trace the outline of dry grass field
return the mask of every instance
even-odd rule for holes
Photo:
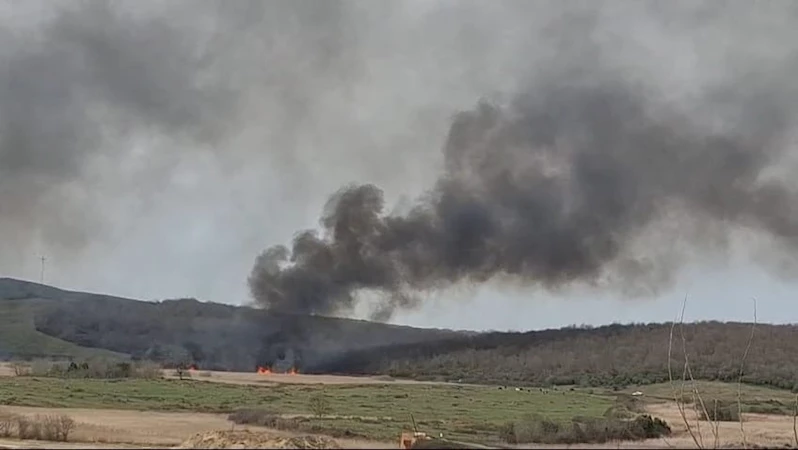
[[[92,444],[98,448],[160,448],[177,446],[195,434],[212,431],[233,429],[240,430],[246,429],[294,436],[298,433],[270,430],[261,427],[241,426],[231,424],[226,414],[219,414],[184,412],[162,412],[77,408],[60,408],[14,407],[2,407],[6,412],[31,416],[38,414],[67,414],[78,423],[69,443],[40,442],[43,448],[52,448],[52,444],[60,445],[64,448],[85,448],[85,444]],[[395,445],[373,441],[350,439],[336,439],[343,447],[352,449],[369,448],[394,448]],[[0,447],[19,445],[19,440],[0,440]],[[33,441],[24,441],[26,447]]]

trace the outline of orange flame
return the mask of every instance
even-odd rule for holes
[[[193,365],[189,366],[188,370],[193,371],[197,371],[198,369],[198,367],[196,365],[192,364]]]
[[[291,375],[295,375],[298,374],[298,370],[297,372],[296,368],[292,367],[289,371],[288,373]]]
[[[259,366],[257,369],[257,373],[263,375],[267,375],[272,373],[272,371],[267,367],[263,367]]]

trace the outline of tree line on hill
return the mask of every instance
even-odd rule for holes
[[[384,374],[399,377],[456,380],[467,382],[548,385],[627,386],[669,381],[668,352],[671,346],[671,368],[674,378],[681,379],[684,366],[684,348],[687,353],[694,377],[698,379],[735,382],[739,379],[742,359],[749,341],[751,346],[743,366],[743,382],[798,390],[798,325],[757,325],[750,341],[752,324],[738,323],[701,322],[675,326],[671,342],[671,324],[646,324],[614,325],[599,327],[578,327],[523,333],[493,333],[447,339],[410,345],[394,345],[351,352],[331,362],[311,368],[315,372]]]
[[[235,306],[200,302],[194,299],[179,299],[156,302],[145,302],[109,297],[96,297],[64,302],[54,302],[34,315],[35,330],[84,347],[100,348],[130,355],[135,359],[155,361],[169,367],[184,364],[195,365],[203,370],[226,370],[249,371],[259,366],[270,366],[284,362],[286,366],[319,364],[350,350],[397,343],[412,343],[457,335],[453,331],[422,329],[354,320],[285,314],[273,314],[266,311]],[[282,361],[292,357],[296,361]]]
[[[148,302],[61,290],[33,283],[0,279],[0,298],[36,299],[35,328],[42,333],[86,347],[106,349],[166,365],[195,364],[203,370],[253,370],[258,365],[267,364],[287,353],[298,353],[304,372],[388,375],[406,377],[506,384],[620,386],[668,381],[668,353],[671,324],[616,324],[599,327],[577,327],[521,333],[472,333],[422,329],[353,320],[320,317],[272,314],[265,311],[186,299]],[[670,362],[676,378],[680,378],[684,362],[683,348],[687,350],[695,378],[735,382],[740,375],[740,364],[751,334],[751,324],[711,322],[676,325]],[[744,366],[743,382],[798,390],[798,326],[758,324]]]
[[[251,311],[244,314],[234,309],[215,315],[208,313],[218,306],[221,312],[229,307],[218,305],[210,306],[191,300],[161,302],[157,307],[133,305],[122,313],[116,308],[78,307],[73,303],[36,317],[37,330],[83,346],[103,348],[166,364],[195,363],[203,369],[249,370],[276,357],[263,352],[279,341],[288,348],[304,350],[303,372],[388,375],[399,377],[502,384],[612,386],[638,385],[668,381],[668,353],[671,324],[641,324],[577,327],[521,333],[460,334],[435,330],[422,330],[362,322],[334,321],[316,317],[293,318],[290,322],[304,331],[292,341],[292,331],[286,332],[288,320]],[[675,326],[671,352],[671,368],[676,378],[681,378],[686,348],[695,379],[737,382],[744,352],[751,334],[751,323],[700,322]],[[758,324],[743,369],[743,382],[798,390],[798,326]],[[281,330],[283,335],[277,338],[272,330]]]

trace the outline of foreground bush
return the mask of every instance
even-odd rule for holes
[[[501,438],[509,443],[516,444],[531,443],[554,444],[605,443],[610,441],[631,440],[641,440],[660,437],[671,434],[671,428],[663,420],[647,415],[641,415],[631,420],[627,420],[615,418],[575,418],[569,423],[560,423],[538,416],[534,416],[524,421],[509,423],[501,429]]]
[[[267,410],[251,408],[237,410],[228,416],[228,420],[236,424],[245,425],[253,425],[274,428],[278,428],[279,415]]]
[[[228,420],[239,425],[253,425],[266,427],[284,431],[296,431],[317,434],[323,434],[338,438],[367,438],[368,436],[345,429],[316,422],[311,418],[305,417],[295,417],[287,418],[268,410],[256,408],[244,408],[236,411],[228,415]]]
[[[66,415],[37,415],[32,417],[17,415],[4,414],[0,416],[0,436],[5,438],[14,437],[21,439],[31,439],[53,441],[68,441],[69,436],[74,429],[76,424],[72,418]]]

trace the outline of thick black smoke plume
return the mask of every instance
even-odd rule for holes
[[[461,282],[482,283],[499,277],[552,290],[577,282],[615,288],[631,296],[651,295],[670,284],[682,257],[722,247],[729,232],[739,227],[757,229],[795,249],[798,233],[794,184],[766,175],[782,160],[793,118],[788,99],[796,96],[781,83],[769,85],[780,68],[764,69],[758,81],[752,72],[706,90],[690,102],[680,101],[591,60],[542,74],[508,104],[483,103],[454,117],[443,151],[445,168],[435,186],[405,215],[386,215],[382,190],[373,185],[349,185],[332,196],[321,219],[322,232],[306,231],[297,235],[290,250],[279,245],[266,250],[258,259],[249,281],[256,301],[272,310],[322,314],[348,312],[356,305],[358,291],[376,291],[381,300],[374,318],[387,319],[395,308],[416,305],[420,293]]]

